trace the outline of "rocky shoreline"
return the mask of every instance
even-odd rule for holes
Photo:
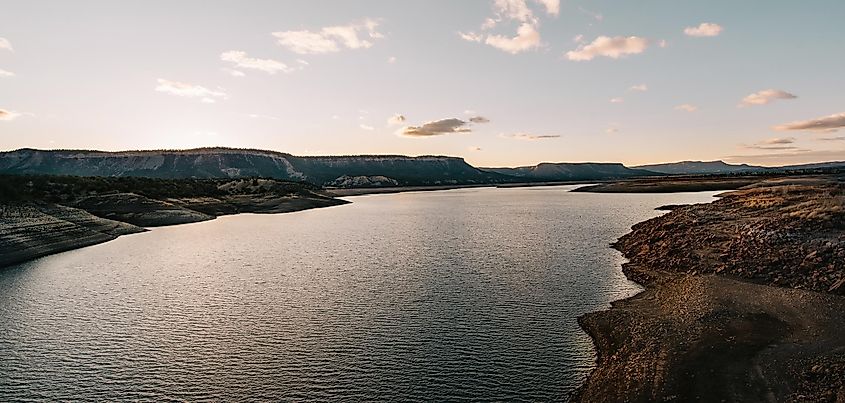
[[[670,213],[636,225],[614,245],[630,261],[622,267],[627,276],[645,286],[647,290],[634,297],[613,303],[611,310],[587,314],[578,320],[592,337],[598,351],[597,367],[573,399],[577,401],[812,401],[845,402],[845,254],[845,183],[837,177],[809,177],[764,181],[720,196],[714,203],[671,207]]]

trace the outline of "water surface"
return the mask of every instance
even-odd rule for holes
[[[590,339],[578,326],[575,318],[640,290],[620,273],[621,255],[607,246],[635,223],[660,214],[653,209],[659,205],[710,201],[713,193],[646,195],[570,193],[571,186],[509,189],[471,189],[352,197],[353,204],[287,214],[227,216],[210,222],[161,228],[0,270],[0,397],[4,400],[401,400],[560,400],[579,385],[592,367],[596,358]]]

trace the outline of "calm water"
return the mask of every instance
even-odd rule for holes
[[[712,193],[661,195],[609,195],[569,193],[569,187],[510,189],[479,189],[353,197],[351,205],[279,215],[244,215],[225,217],[209,222],[156,229],[107,243],[56,255],[0,271],[0,400],[414,400],[560,400],[581,383],[595,360],[592,342],[579,328],[575,318],[639,290],[620,273],[621,255],[607,246],[633,224],[659,214],[652,209],[662,204],[710,201]]]

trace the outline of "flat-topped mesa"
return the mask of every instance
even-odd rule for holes
[[[88,176],[124,176],[166,178],[228,178],[261,177],[299,181],[306,181],[322,186],[332,182],[344,176],[382,176],[403,185],[469,184],[507,182],[509,177],[480,170],[466,163],[462,158],[441,156],[359,155],[355,156],[294,156],[290,154],[265,150],[221,148],[199,148],[187,150],[161,150],[112,152],[81,150],[46,150],[24,149],[0,153],[0,173],[11,174],[34,174]]]

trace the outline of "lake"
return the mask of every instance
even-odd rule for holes
[[[562,400],[582,382],[594,365],[595,353],[590,339],[577,325],[577,316],[608,307],[611,301],[635,294],[640,288],[621,274],[622,256],[608,245],[627,232],[632,224],[661,214],[653,209],[661,205],[711,201],[714,192],[671,194],[600,194],[568,192],[573,186],[502,189],[486,188],[349,197],[353,204],[286,214],[226,216],[209,222],[160,228],[0,270],[0,397],[4,400],[286,400],[436,400]]]

